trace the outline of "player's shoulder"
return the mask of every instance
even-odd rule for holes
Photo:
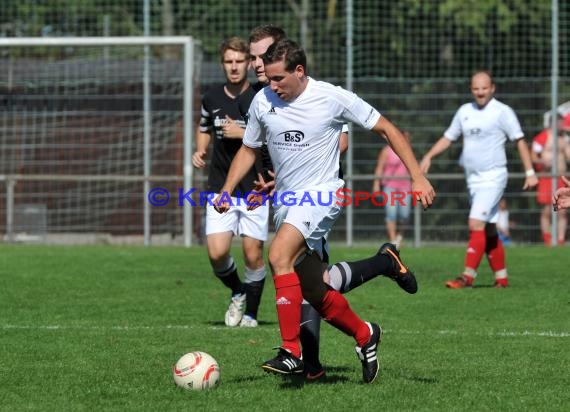
[[[258,81],[258,82],[255,83],[251,85],[251,87],[254,91],[256,93],[260,91],[262,89],[267,86],[266,84]]]
[[[514,109],[506,103],[503,102],[495,98],[493,98],[489,103],[489,107],[493,109],[494,110],[499,110],[503,112],[513,113],[514,115]]]
[[[224,88],[224,84],[216,84],[211,86],[204,92],[203,97],[203,101],[213,101],[218,100],[224,97],[225,95]]]
[[[352,93],[342,87],[343,86],[336,85],[326,81],[318,80],[312,78],[308,78],[312,88],[319,90],[323,90],[327,92],[327,94],[332,95],[343,95],[348,93],[350,94]]]

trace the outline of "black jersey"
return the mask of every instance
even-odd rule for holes
[[[273,168],[270,156],[268,150],[266,143],[261,146],[261,170],[263,178],[267,182],[268,182],[274,179],[268,174],[268,171],[273,171]],[[238,98],[238,105],[239,111],[243,119],[247,122],[248,111],[251,104],[252,98],[245,95],[243,99],[241,94]],[[254,95],[266,86],[266,84],[258,82],[250,86],[253,90]]]
[[[234,138],[224,138],[222,128],[227,116],[235,120],[240,126],[245,127],[245,120],[241,114],[238,102],[249,105],[256,92],[251,86],[236,98],[232,98],[225,93],[223,85],[213,86],[203,97],[202,102],[200,124],[200,132],[212,134],[213,142],[212,158],[209,166],[208,183],[207,190],[218,194],[226,179],[232,161],[242,144],[242,140]],[[254,186],[253,180],[257,180],[257,172],[260,168],[253,167],[235,189],[233,196],[245,197],[246,193],[252,190]]]

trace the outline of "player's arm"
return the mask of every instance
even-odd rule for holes
[[[343,155],[348,149],[349,142],[348,137],[348,132],[342,132],[340,135],[339,146],[339,150],[341,155]]]
[[[564,138],[564,154],[566,161],[570,161],[570,137],[566,135]]]
[[[553,195],[552,199],[553,207],[555,211],[563,209],[567,209],[570,208],[570,180],[563,176],[561,178],[566,186],[557,189]]]
[[[194,167],[199,168],[204,168],[206,165],[205,159],[207,152],[208,147],[211,139],[210,133],[206,133],[201,131],[199,126],[196,132],[196,150],[192,157],[192,162]]]
[[[525,181],[523,186],[523,190],[529,189],[534,187],[538,184],[538,180],[535,173],[532,163],[530,152],[527,144],[524,138],[521,138],[516,141],[516,143],[520,158],[523,164],[526,176]]]
[[[412,191],[416,194],[415,198],[421,202],[424,209],[431,205],[435,196],[435,192],[431,184],[421,170],[412,150],[410,143],[396,126],[383,116],[381,116],[372,129],[373,132],[386,139],[391,147],[403,162],[409,173],[412,181]]]
[[[227,116],[224,124],[222,127],[224,138],[235,139],[243,139],[244,134],[245,132],[245,128],[241,127],[236,121],[228,116]]]
[[[431,160],[449,148],[452,142],[452,141],[444,136],[437,141],[423,157],[420,164],[421,169],[424,173],[428,173],[429,169],[431,165]]]
[[[251,148],[242,144],[242,145],[236,154],[232,162],[225,182],[221,190],[221,193],[214,200],[214,208],[220,213],[226,212],[231,206],[229,197],[239,183],[254,165],[256,160],[258,149]]]
[[[532,164],[539,165],[543,163],[540,153],[534,150],[531,150],[530,152]]]

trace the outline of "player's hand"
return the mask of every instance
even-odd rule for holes
[[[273,180],[266,182],[261,173],[258,173],[258,180],[254,180],[254,188],[247,198],[247,210],[255,210],[265,202],[263,201],[267,201],[267,196],[271,197],[273,195],[275,187],[275,175],[273,171],[268,171],[269,176],[273,178]]]
[[[570,180],[563,176],[562,175],[562,179],[566,185],[566,187],[563,187],[556,190],[552,198],[554,212],[561,209],[566,209],[570,208]]]
[[[258,173],[258,180],[255,180],[254,183],[255,187],[254,190],[268,194],[269,197],[273,196],[275,188],[275,174],[272,170],[267,170],[268,174],[273,180],[266,181],[261,173]]]
[[[527,176],[525,179],[524,185],[523,186],[523,190],[531,189],[538,185],[538,179],[536,175],[531,175],[533,176]]]
[[[431,206],[436,196],[436,193],[428,179],[423,175],[412,182],[412,191],[414,196],[416,196],[416,200],[421,202],[423,209],[425,210]]]
[[[423,157],[420,163],[420,168],[422,172],[422,173],[427,174],[431,165],[431,159],[427,157]]]
[[[192,163],[194,167],[199,168],[205,168],[206,166],[205,158],[206,156],[206,151],[197,151],[193,154],[192,159]]]
[[[246,199],[246,210],[251,211],[256,209],[262,205],[264,198],[262,193],[255,191],[257,190],[252,190],[249,194]]]
[[[217,212],[221,214],[226,212],[230,210],[231,204],[232,203],[227,200],[231,198],[227,192],[221,192],[223,193],[218,194],[214,200],[213,201],[214,208]]]
[[[239,139],[243,138],[244,133],[244,129],[239,125],[233,119],[226,115],[226,119],[222,128],[223,134],[225,138],[239,138]]]

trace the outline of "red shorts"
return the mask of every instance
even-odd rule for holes
[[[540,177],[538,182],[537,199],[537,203],[541,205],[552,205],[552,178],[548,177]],[[560,177],[558,183],[558,188],[566,186]]]

